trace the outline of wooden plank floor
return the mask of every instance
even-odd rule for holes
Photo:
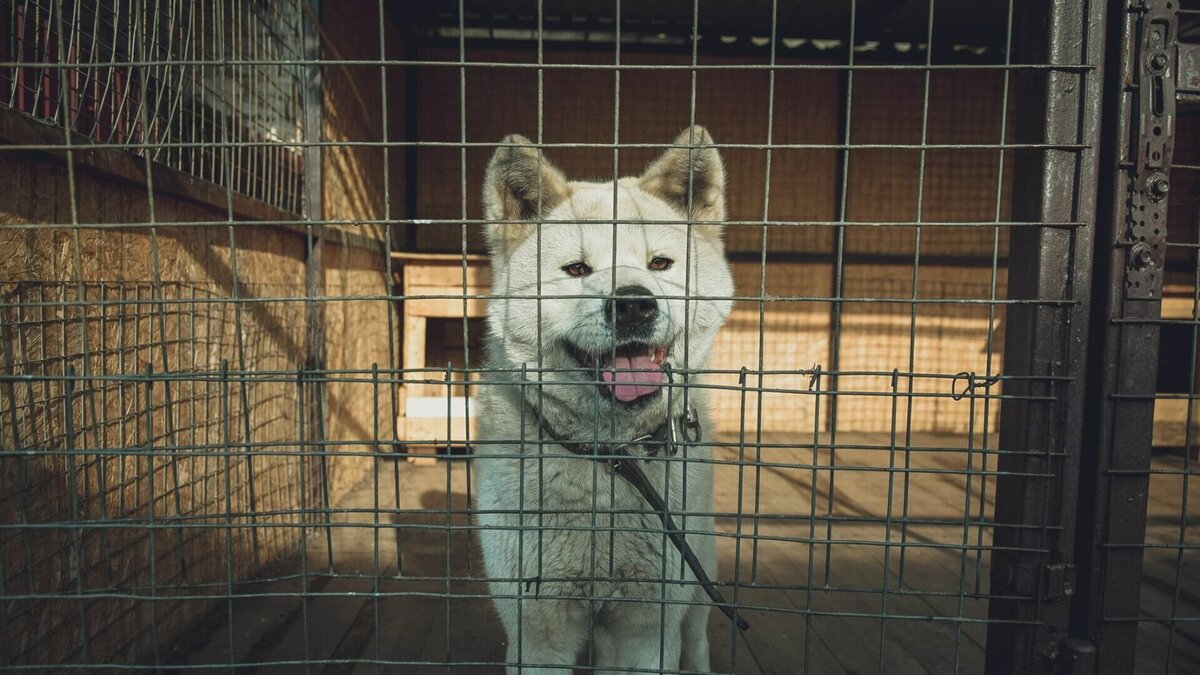
[[[991,514],[994,485],[977,473],[995,468],[995,458],[964,450],[965,438],[914,437],[912,453],[890,450],[887,437],[841,434],[836,456],[806,448],[747,448],[740,467],[738,447],[721,448],[717,456],[731,463],[717,466],[716,509],[728,516],[718,519],[721,580],[739,582],[736,599],[753,628],[738,636],[721,613],[713,611],[709,627],[714,669],[744,673],[982,673],[987,611],[988,567],[980,549],[991,544],[981,514]],[[469,530],[467,461],[460,459],[421,467],[384,459],[337,508],[327,547],[325,527],[310,530],[305,585],[296,577],[301,561],[285,565],[279,579],[247,586],[248,596],[234,600],[177,661],[186,665],[259,664],[258,671],[293,672],[307,659],[309,672],[378,672],[442,672],[448,662],[467,672],[494,673],[504,658],[503,634],[489,602],[478,553]],[[1151,548],[1147,550],[1142,617],[1200,617],[1195,549]],[[1200,671],[1200,623],[1142,621],[1138,671],[1165,672],[1168,648],[1173,656],[1169,672]],[[1178,544],[1184,482],[1179,474],[1159,473],[1154,475],[1147,542]],[[1193,479],[1187,489],[1192,520],[1200,519],[1200,490]],[[1180,457],[1155,457],[1155,469],[1182,470]],[[1185,531],[1185,541],[1195,544],[1195,531]]]

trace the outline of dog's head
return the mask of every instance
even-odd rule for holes
[[[641,176],[604,183],[570,182],[525,137],[509,135],[489,162],[484,189],[487,241],[492,256],[494,297],[489,306],[490,351],[497,364],[511,368],[527,364],[529,379],[544,382],[543,395],[564,404],[595,406],[636,417],[663,414],[666,362],[677,372],[704,367],[714,336],[730,312],[733,285],[721,238],[725,211],[723,163],[709,133],[701,127],[688,128]]]

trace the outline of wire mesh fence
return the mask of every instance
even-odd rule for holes
[[[7,1],[3,54],[9,63],[0,82],[0,96],[7,107],[74,131],[92,147],[118,147],[293,213],[300,211],[302,169],[295,141],[302,141],[301,98],[302,16],[299,3],[218,3],[209,7],[186,2],[57,2],[50,0]],[[227,162],[217,143],[234,143]]]
[[[1178,114],[1162,300],[1127,318],[1163,328],[1152,420],[1135,466],[1107,461],[1088,442],[1084,386],[1102,372],[1103,274],[1103,171],[1130,171],[1105,148],[1099,112],[1112,79],[1104,26],[1154,9],[1075,2],[816,2],[802,12],[784,3],[377,2],[321,3],[0,0],[0,382],[0,668],[35,669],[496,670],[521,666],[657,672],[1046,672],[1068,658],[1103,671],[1075,641],[1095,635],[1072,588],[1105,588],[1097,625],[1132,626],[1139,671],[1187,672],[1200,666],[1193,540],[1196,287],[1195,115]],[[1104,527],[1087,489],[1093,460],[1101,483],[1117,473],[1145,478],[1144,536],[1131,543],[1086,534]],[[1136,552],[1142,583],[1116,589],[1084,583],[1090,545]],[[1195,38],[1196,8],[1177,14],[1180,42]]]

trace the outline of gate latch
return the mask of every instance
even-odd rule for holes
[[[1062,563],[1052,563],[1044,566],[1044,599],[1048,601],[1057,601],[1066,599],[1074,594],[1074,565]]]
[[[1177,17],[1174,0],[1141,0],[1143,13],[1140,22],[1140,41],[1136,63],[1138,93],[1133,172],[1128,205],[1126,280],[1126,296],[1131,299],[1153,299],[1161,297],[1167,232],[1167,198],[1170,188],[1169,176],[1172,156],[1176,100],[1175,89]]]

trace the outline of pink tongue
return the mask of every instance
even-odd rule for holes
[[[612,367],[601,372],[601,377],[604,382],[612,382],[610,388],[617,399],[623,402],[629,402],[641,397],[654,393],[663,382],[664,374],[658,365],[648,356],[644,355],[635,357],[617,356]]]

